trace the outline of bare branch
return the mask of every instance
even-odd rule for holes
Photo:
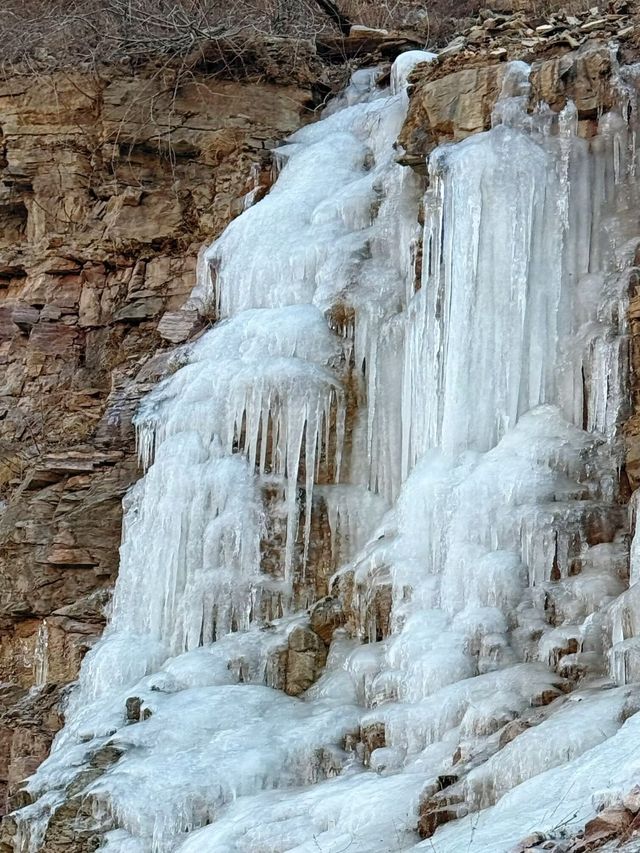
[[[330,0],[314,0],[321,10],[328,15],[333,22],[337,25],[344,35],[348,35],[352,26],[352,22],[344,15],[340,11],[336,4]]]

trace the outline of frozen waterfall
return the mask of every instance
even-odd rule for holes
[[[191,302],[217,318],[210,331],[175,354],[174,370],[144,401],[136,418],[144,476],[128,495],[119,575],[106,635],[87,656],[53,753],[27,785],[34,803],[19,811],[15,853],[42,850],[48,821],[63,801],[75,798],[105,834],[108,853],[384,853],[422,849],[438,853],[505,853],[528,831],[581,826],[594,810],[593,791],[613,800],[640,772],[624,740],[639,736],[640,602],[628,575],[629,522],[620,492],[620,428],[627,411],[626,287],[640,229],[629,211],[637,204],[634,69],[620,69],[620,108],[600,117],[597,135],[583,138],[572,103],[557,115],[544,105],[527,114],[529,68],[511,62],[490,131],[435,149],[428,161],[428,181],[397,163],[395,144],[407,110],[406,78],[413,66],[434,57],[414,51],[396,60],[389,90],[377,87],[377,71],[359,71],[319,121],[298,131],[274,153],[279,175],[269,194],[238,217],[203,255]],[[321,608],[332,614],[326,637],[312,630]],[[293,664],[312,673],[301,689],[291,689]]]

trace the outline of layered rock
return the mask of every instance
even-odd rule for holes
[[[140,397],[167,370],[166,352],[201,329],[202,318],[180,310],[193,285],[198,249],[243,208],[243,196],[270,181],[272,144],[310,118],[314,100],[309,83],[243,83],[215,78],[197,69],[181,80],[175,69],[158,66],[131,72],[111,68],[93,73],[60,72],[41,77],[15,77],[0,82],[0,357],[3,375],[0,393],[0,582],[0,681],[5,684],[0,721],[3,759],[0,765],[0,800],[37,767],[61,721],[56,702],[60,687],[74,679],[85,650],[103,630],[105,609],[117,570],[123,495],[139,474],[130,419]],[[38,684],[43,698],[30,700],[25,691]]]
[[[103,609],[116,573],[122,496],[137,474],[130,417],[140,397],[167,369],[170,348],[196,334],[203,320],[195,311],[180,310],[192,286],[198,246],[216,234],[241,207],[244,192],[259,194],[269,181],[271,142],[303,121],[310,97],[308,88],[237,84],[196,80],[180,87],[175,100],[151,73],[103,80],[70,75],[53,76],[46,85],[11,82],[3,125],[7,199],[1,210],[8,244],[2,255],[1,282],[6,282],[2,331],[6,370],[5,415],[0,424],[0,436],[6,444],[4,490],[8,502],[0,523],[3,584],[0,678],[19,687],[9,689],[0,734],[9,758],[0,768],[0,777],[10,789],[37,765],[59,723],[58,686],[74,678],[83,653],[104,625]],[[506,69],[491,43],[478,64],[453,70],[446,58],[433,71],[423,67],[415,76],[409,117],[400,139],[404,163],[419,166],[435,145],[487,129]],[[296,627],[279,653],[279,688],[298,696],[319,677],[333,631],[346,625],[350,633],[376,640],[389,635],[391,597],[388,579],[381,578],[374,596],[363,602],[352,577],[343,574],[337,587],[311,610],[310,625]],[[569,41],[557,44],[558,56],[534,62],[531,99],[561,110],[569,99],[576,103],[582,135],[591,136],[594,116],[612,104],[612,55],[608,47],[589,41],[576,53],[565,53]],[[426,836],[456,814],[455,782],[469,769],[462,760],[458,776],[441,780],[441,788],[423,799],[422,829]],[[628,474],[633,486],[639,481],[636,415],[628,423]],[[384,726],[375,723],[358,735],[366,754],[385,747]],[[585,839],[611,840],[615,815],[603,816],[597,826],[586,826]],[[497,750],[541,718],[537,709],[530,720],[520,721],[496,744]],[[638,371],[636,305],[631,301],[635,393]],[[79,815],[72,808],[58,812],[52,831],[64,837],[64,822]],[[540,696],[539,706],[561,703],[565,681],[556,690]],[[637,811],[626,806],[618,832],[627,833]],[[34,703],[23,692],[34,684],[47,685]],[[324,564],[315,592],[325,596],[328,570]],[[77,849],[97,842],[94,824]],[[176,116],[170,125],[157,126],[155,115]],[[526,850],[551,839],[531,838]],[[569,644],[557,656],[569,655],[576,650]]]
[[[399,140],[403,150],[401,162],[420,168],[424,168],[425,158],[436,146],[445,142],[461,140],[470,135],[487,130],[491,127],[492,112],[503,88],[507,66],[504,61],[498,61],[488,53],[483,62],[457,62],[464,67],[440,77],[440,66],[421,65],[413,74],[413,90],[408,117]],[[592,136],[595,128],[594,121],[600,112],[611,108],[619,96],[616,86],[617,53],[608,44],[589,39],[576,51],[560,54],[550,59],[533,59],[530,79],[529,110],[541,103],[546,103],[557,113],[569,102],[575,104],[578,113],[579,131],[585,137]]]

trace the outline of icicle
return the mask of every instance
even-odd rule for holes
[[[49,663],[49,633],[47,620],[43,619],[38,629],[34,653],[34,679],[36,686],[41,686],[47,683]]]

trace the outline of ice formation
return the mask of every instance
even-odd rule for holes
[[[177,354],[176,370],[146,398],[137,416],[141,457],[148,471],[127,498],[120,571],[109,628],[87,657],[54,752],[28,784],[34,803],[18,813],[17,852],[36,853],[57,806],[75,789],[107,832],[104,849],[112,853],[384,853],[422,849],[443,853],[508,851],[527,831],[579,826],[595,809],[591,793],[614,799],[639,775],[639,761],[624,746],[640,726],[640,624],[638,534],[630,547],[629,524],[619,494],[619,433],[626,402],[626,288],[637,232],[628,211],[636,203],[634,70],[620,69],[620,108],[600,118],[597,136],[581,138],[573,104],[557,115],[543,105],[527,114],[528,67],[510,63],[491,130],[432,152],[427,193],[419,176],[397,164],[394,144],[406,113],[406,75],[430,54],[411,52],[395,61],[389,91],[376,87],[376,71],[360,71],[320,121],[295,133],[276,153],[279,177],[267,197],[247,209],[203,255],[192,301],[219,319],[199,341]],[[335,630],[322,674],[301,697],[284,694],[278,662],[307,624],[307,612],[324,584],[350,618]],[[312,530],[324,512],[331,540],[322,575]],[[420,807],[425,819],[448,810],[448,822],[422,843],[416,831]],[[107,749],[118,758],[99,773],[87,771]]]

